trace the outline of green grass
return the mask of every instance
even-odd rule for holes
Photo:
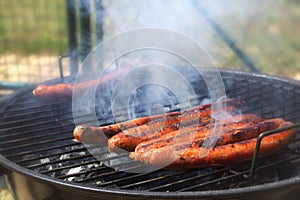
[[[280,0],[276,1],[263,1],[259,3],[256,12],[253,13],[251,17],[243,21],[239,21],[239,24],[227,24],[226,29],[235,40],[237,44],[250,58],[258,69],[262,72],[291,77],[294,78],[295,74],[300,73],[300,2],[295,0]],[[222,65],[235,66],[244,65],[230,53],[228,54],[224,54],[222,61],[226,61]]]
[[[250,4],[256,5],[255,12],[251,13],[250,17],[243,19],[223,19],[216,19],[222,27],[226,30],[236,43],[250,58],[258,69],[263,72],[277,74],[293,78],[300,70],[300,5],[299,0],[279,0],[275,1],[269,0]],[[68,41],[66,11],[66,0],[0,0],[0,56],[5,54],[28,55],[39,55],[44,54],[59,55],[68,51]],[[220,66],[226,66],[237,69],[245,69],[244,65],[230,49],[216,36],[216,46],[212,47],[212,53],[217,55],[217,61]],[[239,3],[233,0],[227,2],[228,6],[234,6]],[[114,30],[104,30],[108,33]],[[115,7],[117,3],[112,3]]]
[[[67,47],[67,32],[66,25],[67,25],[65,9],[65,0],[53,0],[49,1],[43,0],[39,1],[33,0],[2,0],[0,3],[0,44],[1,42],[0,54],[8,53],[21,54],[33,54],[40,53],[59,52],[61,53],[66,51]]]

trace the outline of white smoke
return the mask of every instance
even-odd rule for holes
[[[194,39],[203,45],[210,51],[212,51],[218,47],[228,50],[228,47],[223,43],[219,41],[220,39],[207,21],[203,17],[199,9],[195,6],[195,2],[200,4],[205,11],[210,15],[228,32],[232,33],[231,37],[235,37],[234,31],[237,31],[239,25],[245,22],[254,21],[258,18],[264,16],[271,3],[261,3],[258,1],[243,1],[227,0],[225,1],[215,0],[145,0],[141,1],[137,0],[120,0],[110,1],[108,0],[103,2],[105,10],[104,12],[105,20],[104,18],[105,34],[108,36],[116,34],[133,29],[139,28],[152,27],[168,29],[180,32]],[[235,29],[230,28],[235,26]]]
[[[147,84],[152,84],[160,85],[172,92],[178,99],[179,103],[183,103],[195,97],[193,89],[190,86],[189,80],[185,78],[172,67],[178,65],[189,65],[193,67],[196,64],[201,66],[212,67],[212,71],[205,71],[201,67],[196,69],[201,75],[207,86],[212,101],[216,102],[226,96],[224,86],[218,70],[214,70],[215,65],[214,58],[209,55],[213,43],[215,43],[216,37],[215,33],[210,26],[203,18],[199,12],[195,7],[192,1],[174,0],[169,0],[163,1],[153,0],[139,1],[135,0],[131,1],[127,1],[103,1],[105,10],[105,23],[104,25],[106,36],[102,44],[97,47],[94,52],[83,64],[82,68],[92,65],[98,67],[103,67],[95,75],[100,78],[104,70],[111,66],[112,62],[124,63],[128,62],[133,68],[117,82],[113,89],[112,100],[111,102],[113,114],[119,109],[125,108],[129,107],[128,103],[137,90]],[[243,3],[229,4],[222,1],[201,1],[202,6],[217,19],[234,19],[237,14],[244,17],[251,15],[251,11],[243,12],[252,7],[247,3]],[[106,101],[101,105],[101,101],[106,95],[99,95],[100,99],[95,99],[95,87],[89,93],[83,96],[73,96],[73,105],[84,106],[90,108],[86,113],[93,118],[90,120],[98,121],[94,109],[95,103],[101,108],[108,106]],[[144,95],[154,101],[161,102],[168,98],[165,94],[164,90],[155,91],[154,89],[148,89]],[[213,147],[220,133],[215,134],[206,146],[208,149]],[[106,49],[111,49],[107,51],[114,52],[112,56],[105,57]],[[225,115],[214,116],[222,120],[227,117],[225,112]],[[240,12],[236,13],[236,10],[232,7],[240,5]],[[214,107],[211,109],[223,109],[223,105]],[[163,107],[163,104],[155,104],[156,107]],[[101,54],[103,60],[99,60]],[[151,104],[151,101],[144,104]],[[80,99],[84,99],[84,104]],[[135,118],[135,113],[131,117]],[[102,117],[105,118],[105,112]]]

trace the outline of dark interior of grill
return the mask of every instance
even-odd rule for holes
[[[285,150],[266,158],[257,160],[257,166],[253,178],[246,177],[250,169],[250,161],[224,167],[215,168],[211,167],[202,169],[183,171],[158,170],[150,173],[143,174],[118,171],[106,166],[91,155],[84,145],[75,141],[72,134],[75,126],[72,111],[71,100],[44,100],[35,98],[32,94],[33,87],[26,87],[2,101],[0,129],[0,153],[5,157],[20,166],[41,174],[57,179],[72,183],[77,183],[95,187],[103,187],[109,189],[121,189],[125,190],[174,192],[195,191],[207,191],[239,188],[281,181],[296,176],[300,174],[300,134],[296,133],[296,138]],[[243,72],[220,70],[228,98],[238,98],[245,102],[242,108],[242,113],[253,113],[267,118],[280,117],[293,122],[300,122],[300,85],[294,82],[279,78]],[[189,100],[192,105],[198,105],[205,99],[209,98],[207,90],[199,74],[188,68],[178,68],[188,78],[199,98]],[[148,88],[141,88],[131,100],[131,106],[138,113],[138,117],[146,115],[149,110],[149,105],[143,104],[143,90]],[[108,105],[98,117],[100,124],[108,124],[116,122],[111,114],[110,105]],[[121,154],[107,157],[104,161],[127,167],[134,167],[133,162],[125,159],[121,164],[116,161],[127,156]],[[184,109],[185,105],[178,104],[175,98],[170,98],[169,101],[163,102],[165,111]],[[128,110],[120,110],[119,120],[127,120],[121,116],[127,116]],[[48,84],[59,83],[60,79],[47,81]],[[101,155],[105,155],[105,150],[94,149]],[[73,82],[72,78],[65,78],[65,82]],[[110,91],[105,95],[109,99]]]

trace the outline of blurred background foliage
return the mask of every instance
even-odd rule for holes
[[[228,0],[226,1],[202,1],[204,7],[236,44],[252,61],[260,72],[286,76],[291,78],[300,79],[300,38],[300,0],[270,0],[240,1]],[[67,26],[66,1],[58,0],[47,1],[23,0],[1,0],[0,5],[0,81],[37,82],[58,77],[57,59],[59,55],[68,52],[68,33]],[[187,1],[153,1],[103,0],[103,18],[104,39],[112,35],[135,28],[151,26],[174,29],[191,37],[197,41],[202,42],[219,66],[234,69],[248,70],[244,64],[224,42],[219,37],[190,5],[181,6],[182,10],[175,6]],[[174,22],[180,26],[178,28],[169,24]],[[205,46],[207,40],[214,40]],[[81,0],[74,0],[76,5]],[[93,0],[88,0],[93,7]],[[203,38],[199,36],[207,35]],[[149,22],[150,17],[153,21]],[[96,44],[94,37],[94,45]]]
[[[67,33],[66,20],[66,10],[65,1],[57,0],[48,1],[24,0],[4,0],[0,2],[0,32],[2,48],[0,50],[0,54],[6,54],[8,53],[24,55],[35,54],[43,54],[52,53],[56,54],[64,52],[67,50],[67,38],[66,31]]]

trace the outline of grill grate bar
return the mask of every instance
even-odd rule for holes
[[[237,83],[234,87],[227,91],[227,94],[231,95],[230,94],[231,92],[235,92],[239,91],[238,95],[243,97],[245,96],[250,97],[250,100],[253,97],[257,97],[255,93],[257,91],[259,91],[264,87],[256,83],[252,83],[244,84],[242,80],[242,82],[238,81],[239,83],[238,85]],[[241,91],[237,90],[242,87],[246,88],[245,89]],[[264,89],[268,89],[268,92],[271,92],[271,89],[267,88]],[[249,94],[249,91],[251,91],[251,94]]]
[[[98,186],[106,186],[114,184],[118,184],[120,182],[124,182],[125,180],[125,182],[129,181],[132,182],[136,179],[141,178],[143,178],[148,175],[146,174],[134,174],[132,175],[120,178],[105,182],[97,183],[95,184]],[[124,189],[127,187],[121,186],[120,187],[120,188]],[[153,178],[152,180],[154,180]]]
[[[58,136],[64,134],[60,131],[56,131],[57,127],[55,127],[55,131],[51,132],[47,134],[34,135],[30,137],[23,138],[19,138],[12,140],[10,140],[6,142],[0,142],[0,145],[4,144],[15,143],[21,143],[23,142],[28,143],[26,142],[32,143],[32,141],[39,139],[44,139],[42,138],[47,137],[51,138],[55,136]],[[72,130],[73,126],[69,126],[67,130],[65,130],[65,133],[69,133],[73,131]],[[33,134],[36,131],[32,131]],[[64,128],[66,128],[65,126]],[[44,129],[43,131],[45,131]]]
[[[108,186],[114,184],[121,184],[121,182],[128,182],[128,181],[132,182],[134,180],[132,179],[141,178],[145,178],[145,174],[133,174],[121,171],[110,171],[112,172],[102,173],[101,174],[94,176],[92,176],[88,178],[84,178],[76,181],[77,183],[88,182],[92,182],[93,185],[102,186],[100,187]],[[129,167],[125,169],[124,168],[122,169],[127,170],[137,168],[137,166],[130,167],[129,164],[135,163],[136,162],[128,161],[128,162],[124,162],[119,164],[113,165],[110,166],[113,167],[113,168],[121,165],[125,165],[129,166]],[[93,168],[93,171],[97,171],[96,169],[94,170]],[[101,180],[100,182],[96,180]]]
[[[160,191],[170,187],[176,186],[181,184],[184,183],[198,179],[198,180],[201,179],[212,176],[214,175],[223,173],[229,170],[229,168],[224,168],[222,169],[216,170],[206,173],[201,174],[187,178],[181,180],[175,181],[171,183],[164,184],[159,186],[148,189],[147,191]]]
[[[194,190],[198,190],[202,187],[225,181],[229,179],[232,179],[239,176],[243,176],[247,175],[250,171],[250,169],[247,170],[239,172],[235,171],[232,175],[226,176],[202,183],[198,184],[178,190],[178,192],[190,191]],[[299,157],[289,158],[283,159],[279,161],[263,165],[256,168],[257,171],[268,168],[273,167],[280,164],[290,162],[299,159]]]
[[[13,133],[13,131],[10,135],[8,132],[5,136],[4,134],[0,135],[0,139],[5,139],[9,136],[13,137],[17,137],[23,134],[31,134],[37,132],[37,133],[45,131],[51,131],[53,129],[57,130],[55,129],[61,128],[61,125],[55,125],[53,126],[54,125],[40,128],[35,128],[34,130],[30,131],[30,130],[19,132]],[[67,126],[63,126],[66,127],[75,127],[72,125],[65,125]],[[7,142],[1,142],[1,144],[5,144]],[[9,141],[8,139],[7,141]]]
[[[205,186],[214,184],[234,178],[238,176],[241,176],[246,173],[236,173],[232,175],[221,177],[223,178],[214,179],[211,181],[209,181],[188,187],[178,190],[178,192],[191,191],[195,190],[199,190],[201,188]]]
[[[250,108],[251,108],[251,112],[252,110],[254,111],[258,111],[262,110],[262,109],[270,104],[270,102],[262,102],[258,105],[256,104],[252,104]],[[277,104],[281,105],[278,103],[282,102],[282,99],[275,99],[274,101],[273,99],[271,103],[273,104]],[[288,97],[290,98],[285,98],[285,100],[286,102],[294,100],[293,99],[293,97]],[[290,106],[286,104],[282,105],[283,107],[283,108],[287,106]],[[273,110],[274,112],[277,110]]]
[[[252,106],[251,107],[249,111],[251,112],[252,111],[256,112],[254,111],[259,111],[263,110],[263,108],[268,106],[271,103],[269,102],[265,102],[267,103],[262,102],[264,103],[260,103],[260,105],[256,106],[254,105],[256,104],[252,104],[255,106]],[[275,100],[271,102],[273,104],[278,104],[283,101],[281,100]],[[285,102],[292,101],[293,99],[293,97],[289,98],[285,98]],[[269,111],[265,113],[262,114],[268,114],[276,112],[276,110],[271,110],[273,111]],[[286,103],[285,103],[282,108],[283,110],[286,106],[290,106]],[[294,110],[294,112],[298,112],[297,111],[299,112],[299,110]],[[288,113],[288,114],[292,111],[290,111],[286,113]],[[281,108],[280,111],[282,111]]]
[[[130,178],[132,175],[128,173],[121,171],[112,171],[108,173],[102,173],[98,175],[93,176],[86,178],[80,180],[75,181],[79,183],[93,181],[102,178],[110,176],[114,176],[121,173],[124,174]],[[126,165],[130,167],[126,168],[128,169],[133,169],[129,165],[132,164],[136,163],[133,161],[129,161],[127,162],[123,162],[118,164],[112,165],[109,167],[115,168],[119,166],[123,166]],[[108,185],[112,184],[108,181],[106,185],[106,183],[101,184],[101,186]],[[117,181],[121,178],[119,177],[113,179],[114,182],[119,182]],[[125,168],[122,169],[126,170]]]
[[[37,98],[36,98],[32,95],[30,93],[31,98],[27,98],[26,96],[20,97],[20,102],[17,102],[13,105],[16,106],[17,106],[21,108],[24,107],[28,107],[26,106],[30,105],[28,106],[35,105],[37,104]],[[39,101],[39,104],[43,104],[43,106],[46,102],[47,104],[48,105],[54,105],[64,103],[62,102],[53,101],[41,100],[43,101]]]
[[[47,151],[56,150],[61,148],[61,149],[74,146],[76,146],[80,143],[74,142],[70,143],[69,145],[69,143],[64,145],[60,145],[48,147],[36,149],[29,151],[23,151],[13,154],[6,155],[7,158],[11,158],[19,156],[24,156],[30,154],[41,153],[46,151],[47,153]],[[14,162],[20,162],[23,160],[17,160]]]
[[[68,124],[69,127],[70,125],[70,123],[66,123],[73,119],[69,118],[67,118],[61,119],[60,123],[58,123],[56,119],[49,118],[52,120],[38,122],[30,124],[21,125],[8,128],[4,128],[0,130],[0,132],[6,132],[6,134],[1,134],[0,138],[2,138],[10,136],[10,137],[15,136],[26,134],[32,134],[32,132],[41,132],[45,130],[56,128],[63,128],[64,124]],[[28,128],[30,130],[27,130],[24,128]],[[53,126],[49,126],[50,123]],[[8,131],[13,131],[12,133]],[[23,129],[25,129],[25,130],[26,131],[22,130]]]
[[[5,128],[1,129],[1,131],[17,131],[18,129],[29,128],[33,127],[38,126],[54,123],[56,121],[54,120],[48,120],[50,121],[35,122],[37,123],[27,124],[21,125],[13,127]],[[8,136],[10,136],[10,135],[8,132],[5,136],[5,134],[1,135],[1,138]],[[21,131],[22,132],[18,132],[18,135],[22,134],[21,135],[26,133],[25,131],[25,133]],[[31,133],[30,131],[27,132]],[[38,130],[41,131],[43,130]],[[33,131],[35,131],[34,129]]]
[[[54,153],[41,156],[37,156],[26,159],[24,159],[20,161],[15,161],[16,163],[21,164],[21,163],[33,161],[42,159],[49,158],[56,156],[59,156],[63,154],[67,154],[80,151],[85,151],[85,149],[83,146],[82,148],[74,149],[67,151],[62,152],[64,153],[60,152]],[[63,161],[65,160],[60,160]]]
[[[14,113],[16,117],[17,116],[24,116],[22,115],[27,113],[22,112],[27,110],[30,112],[33,110],[39,110],[39,108],[47,106],[53,107],[54,108],[60,105],[64,106],[62,107],[66,107],[68,106],[65,102],[47,101],[39,102],[41,101],[31,100],[33,101],[25,100],[23,103],[20,99],[20,103],[14,103],[12,108],[8,108],[10,107],[9,103],[6,107],[5,112],[8,113]]]
[[[257,99],[258,97],[261,98],[262,92],[261,94],[262,89],[264,91],[263,95],[273,94],[274,89],[281,89],[282,85],[276,87],[276,85],[265,85],[264,83],[258,84],[257,81],[258,80],[254,81],[249,80],[249,82],[244,82],[244,80],[240,80],[236,79],[236,82],[240,84],[235,84],[232,89],[227,90],[227,92],[229,95],[230,97],[230,93],[233,92],[235,93],[238,92],[238,96],[247,97],[247,99]],[[239,89],[241,88],[245,88],[243,90]],[[260,103],[264,103],[263,101]],[[251,93],[248,92],[251,91]],[[260,94],[259,96],[257,95]]]
[[[58,178],[63,179],[74,176],[77,176],[82,175],[87,173],[88,172],[87,171],[82,171],[84,172],[79,172],[67,175],[63,175],[58,177]],[[111,161],[110,160],[122,158],[125,156],[122,154],[118,155],[111,157],[103,158],[102,157],[101,162]],[[99,168],[91,170],[88,171],[89,172],[94,171],[98,170],[97,169],[108,168],[105,166],[100,166]],[[116,173],[119,171],[114,171],[112,172]],[[84,179],[85,182],[88,179]],[[101,155],[100,153],[97,155]],[[120,163],[123,164],[125,163]]]
[[[0,125],[5,125],[19,123],[29,123],[30,121],[36,119],[33,117],[41,115],[39,114],[41,114],[45,115],[38,119],[42,119],[47,118],[50,116],[44,114],[63,110],[68,110],[66,109],[70,106],[62,106],[64,107],[58,106],[58,105],[54,107],[46,105],[44,106],[42,110],[40,106],[31,108],[27,108],[22,111],[19,111],[22,113],[16,113],[15,110],[13,115],[7,115],[10,113],[6,112],[5,111],[6,115],[5,118],[5,122],[1,122]],[[28,117],[29,115],[29,119]]]
[[[16,146],[11,146],[7,148],[1,149],[0,151],[6,151],[19,149],[28,147],[29,148],[36,145],[40,145],[52,143],[58,142],[60,141],[73,140],[73,137],[67,136],[68,137],[64,137],[53,140],[46,140],[38,142],[33,143],[29,143],[23,144]]]
[[[120,186],[120,188],[125,189],[129,189],[135,187],[139,187],[144,184],[151,184],[153,182],[158,181],[162,181],[160,180],[165,179],[172,178],[174,176],[183,175],[181,174],[185,174],[188,172],[184,171],[180,171],[178,172],[172,173],[162,176],[158,176],[154,178],[141,181],[132,183],[126,185]],[[145,176],[145,174],[138,174],[141,176]],[[152,189],[147,189],[147,191],[152,191]],[[125,180],[129,179],[131,178],[128,178]]]

